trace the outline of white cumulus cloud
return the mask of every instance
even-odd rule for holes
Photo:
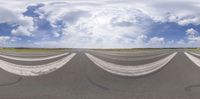
[[[4,1],[0,1],[1,5],[0,6],[0,23],[7,23],[13,26],[17,27],[11,31],[12,36],[26,36],[31,37],[31,36],[35,39],[39,38],[38,41],[34,42],[33,46],[60,47],[125,47],[164,47],[169,45],[182,46],[191,44],[195,46],[199,46],[200,39],[199,32],[193,28],[191,28],[185,31],[186,33],[185,37],[177,41],[172,40],[168,42],[166,37],[151,36],[152,38],[148,37],[149,33],[153,23],[175,23],[180,26],[194,25],[196,26],[200,24],[200,2],[196,0],[169,0],[165,1],[157,0],[152,1],[142,0],[84,0],[86,1],[78,0],[22,0],[8,0]],[[32,36],[35,31],[37,30],[37,26],[35,26],[35,21],[33,17],[24,16],[23,13],[27,10],[26,8],[31,5],[36,5],[40,3],[45,4],[34,12],[40,14],[39,19],[44,19],[49,22],[52,27],[52,32],[41,31],[37,31],[36,36]],[[49,35],[59,38],[60,39],[50,39]]]
[[[10,39],[10,37],[8,36],[0,36],[0,41],[1,43],[6,41]]]
[[[0,6],[0,23],[5,23],[9,24],[13,26],[17,26],[18,27],[10,32],[14,35],[26,36],[30,36],[32,34],[32,30],[33,32],[35,28],[34,27],[33,18],[29,17],[22,16],[24,15],[22,14],[24,10],[22,9],[13,9],[11,6],[11,8],[4,6]]]
[[[150,38],[150,39],[147,44],[149,47],[159,47],[164,45],[165,43],[165,38],[161,37],[154,37]]]
[[[53,6],[51,2],[45,6],[40,8],[38,12],[40,15],[41,13],[41,18],[45,17],[47,13],[48,14],[47,18],[50,22],[53,27],[56,28],[60,26],[56,23],[62,22],[63,26],[62,30],[62,34],[61,40],[56,42],[63,43],[65,43],[64,45],[72,47],[91,47],[89,46],[96,47],[136,47],[143,46],[143,43],[142,38],[146,38],[146,34],[149,28],[151,19],[141,11],[131,6],[119,5],[98,5],[98,7],[94,7],[93,5],[85,6],[77,5],[71,6],[67,3],[60,6],[59,4],[59,6],[55,3]],[[68,5],[68,9],[63,8],[63,5]],[[53,41],[49,41],[51,44],[55,44],[51,42]],[[44,41],[45,45],[48,42]],[[55,34],[59,36],[61,35],[59,34]]]

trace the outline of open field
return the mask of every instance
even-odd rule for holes
[[[91,49],[89,50],[103,51],[145,51],[158,50],[165,50],[162,48],[119,48],[107,49],[101,48],[103,49]],[[168,48],[171,49],[173,48]]]
[[[96,50],[109,51],[143,51],[147,50],[145,51],[154,50],[167,50],[174,49],[178,49],[181,50],[179,49],[188,50],[200,50],[200,48],[97,48],[99,49],[95,48],[97,49],[93,48],[95,49],[89,49],[92,50]]]
[[[26,53],[10,52],[10,48],[7,53],[0,53],[0,99],[123,99],[121,98],[128,99],[200,99],[200,53],[199,49],[127,49],[114,49],[110,50],[94,49],[91,50],[87,49],[79,49],[63,50],[59,51],[42,49],[43,52],[39,52],[40,49],[28,52],[24,49]],[[37,57],[34,55],[38,53],[44,56]],[[17,55],[10,55],[15,54]]]

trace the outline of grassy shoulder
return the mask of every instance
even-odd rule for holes
[[[115,48],[111,49],[113,48],[109,49],[89,49],[92,50],[105,51],[143,51],[156,50],[162,50],[167,48]],[[168,49],[172,49],[170,48],[168,48]]]
[[[70,49],[60,48],[0,48],[0,51],[3,52],[47,52],[52,51],[50,52],[55,51],[65,51]]]
[[[187,51],[200,51],[200,48],[186,48],[188,49],[184,49]]]
[[[109,49],[91,49],[89,50],[100,51],[124,51],[128,52],[135,51],[152,51],[167,50],[175,50],[190,51],[200,51],[200,48],[111,48]]]

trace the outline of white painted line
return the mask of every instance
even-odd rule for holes
[[[0,60],[0,68],[1,68],[11,73],[24,76],[36,76],[49,73],[54,71],[62,67],[63,66],[73,58],[76,54],[77,53],[73,53],[67,56],[66,57],[54,62],[42,65],[31,66],[23,65],[19,65],[7,62],[7,61]]]
[[[3,55],[0,54],[0,58],[1,57],[13,60],[20,61],[40,61],[52,59],[60,57],[66,55],[70,54],[68,53],[64,53],[62,54],[57,55],[46,57],[44,57],[40,58],[42,57],[38,58],[26,58],[14,57]]]
[[[126,76],[139,76],[148,74],[156,71],[160,69],[170,61],[177,53],[177,52],[174,53],[166,57],[155,62],[150,63],[142,65],[132,66],[128,66],[116,64],[105,61],[102,60],[88,53],[86,53],[86,54],[90,60],[94,62],[95,64],[101,68],[106,71],[117,75]]]
[[[198,66],[200,67],[200,59],[199,59],[196,57],[186,52],[183,53],[194,63]]]

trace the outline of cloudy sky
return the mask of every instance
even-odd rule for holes
[[[0,46],[7,47],[59,47],[82,48],[128,48],[132,47],[136,48],[141,47],[200,47],[200,1],[196,0],[126,0],[0,0]]]

